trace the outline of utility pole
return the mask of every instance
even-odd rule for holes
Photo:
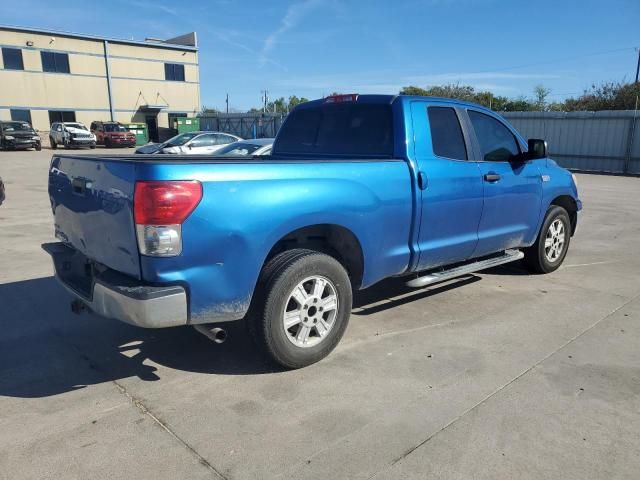
[[[229,95],[227,92],[226,97],[226,113],[229,113]]]
[[[267,91],[266,89],[262,91],[263,95],[262,99],[263,101],[263,113],[266,113],[267,111],[268,97],[268,89]]]
[[[639,80],[640,68],[640,48],[635,49],[638,51],[638,58],[636,72],[635,81],[637,84]]]

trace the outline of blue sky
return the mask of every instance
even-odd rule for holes
[[[300,1],[212,0],[109,0],[105,2],[24,0],[19,8],[1,7],[3,24],[37,27],[124,38],[169,37],[195,30],[199,35],[202,99],[204,105],[222,108],[228,92],[232,108],[246,109],[260,104],[261,90],[268,89],[271,97],[295,95],[316,98],[334,91],[365,93],[395,93],[404,85],[426,86],[452,82],[460,82],[508,96],[530,95],[535,85],[542,84],[551,89],[553,100],[579,93],[592,83],[610,80],[633,80],[637,55],[633,48],[640,45],[640,0],[307,0]],[[0,4],[16,5],[14,1],[0,0]]]

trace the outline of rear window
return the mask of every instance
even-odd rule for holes
[[[428,107],[428,113],[433,149],[434,154],[438,156],[452,159],[467,160],[467,154],[462,131],[457,115],[454,109],[449,107]]]
[[[299,109],[291,113],[282,127],[273,148],[274,154],[304,154],[373,156],[392,157],[393,151],[392,111],[389,104],[371,104],[343,103],[341,104],[329,104],[314,108]]]

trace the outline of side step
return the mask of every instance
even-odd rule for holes
[[[413,288],[420,288],[431,284],[440,282],[475,272],[522,259],[525,254],[519,250],[506,250],[502,255],[483,260],[473,262],[447,270],[435,272],[416,278],[407,282],[406,285]]]

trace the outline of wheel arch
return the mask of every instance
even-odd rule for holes
[[[552,205],[559,206],[565,209],[569,215],[571,226],[571,235],[573,236],[576,230],[577,222],[577,218],[578,208],[576,200],[572,196],[568,195],[559,195],[554,198],[550,203],[550,207]]]
[[[275,242],[264,260],[263,267],[276,255],[287,250],[296,249],[309,249],[330,255],[342,264],[348,273],[354,288],[358,289],[362,284],[364,272],[364,255],[361,243],[355,234],[348,228],[335,224],[316,224],[302,227],[285,234]]]

